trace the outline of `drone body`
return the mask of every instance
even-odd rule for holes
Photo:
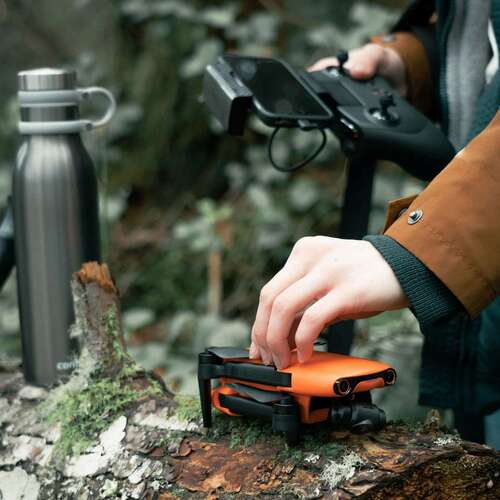
[[[248,351],[234,348],[213,347],[200,354],[198,374],[204,426],[211,427],[211,406],[230,416],[245,416],[271,419],[274,431],[284,432],[290,445],[299,441],[301,425],[330,421],[335,426],[357,430],[381,428],[385,423],[385,413],[371,403],[370,390],[394,384],[396,379],[396,374],[393,368],[381,362],[332,353],[314,351],[310,361],[303,364],[297,363],[296,352],[292,353],[292,363],[288,368],[280,370],[263,364],[261,360],[249,359]],[[211,381],[214,377],[220,381],[218,387],[212,389]]]

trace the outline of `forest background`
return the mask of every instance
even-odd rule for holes
[[[296,67],[305,67],[318,59],[365,43],[371,35],[383,33],[393,24],[407,2],[400,0],[355,1],[345,0],[235,0],[231,1],[161,0],[0,0],[0,210],[10,192],[11,174],[20,140],[16,129],[18,118],[16,74],[19,70],[50,66],[73,66],[78,72],[80,86],[100,85],[112,90],[118,101],[117,113],[108,129],[87,134],[84,139],[95,162],[100,186],[103,252],[120,289],[129,350],[139,362],[161,374],[175,391],[194,394],[196,354],[206,345],[247,345],[260,288],[281,267],[295,241],[304,235],[336,235],[345,184],[345,160],[334,137],[330,134],[327,149],[311,164],[294,174],[283,174],[271,168],[265,148],[270,129],[252,119],[243,139],[226,136],[201,102],[202,73],[206,65],[228,50],[251,55],[282,57]],[[417,405],[419,352],[422,340],[415,321],[407,310],[357,322],[354,354],[380,358],[401,367],[399,383],[382,404],[392,418],[416,419],[426,411]],[[380,231],[388,199],[420,191],[422,185],[395,166],[385,162],[378,167],[369,232]],[[0,293],[0,364],[14,366],[20,363],[21,347],[14,275]],[[314,134],[293,131],[278,138],[275,153],[281,163],[306,156],[318,139]],[[99,113],[99,106],[83,110],[86,114]]]

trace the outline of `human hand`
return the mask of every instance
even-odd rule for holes
[[[290,365],[290,348],[296,345],[299,362],[304,362],[311,356],[314,342],[325,326],[337,321],[367,317],[383,311],[404,308],[410,304],[391,268],[375,248],[368,241],[348,240],[319,236],[302,238],[295,245],[284,267],[262,288],[257,312],[252,331],[251,358],[261,358],[267,364],[273,362],[279,370]]]
[[[356,79],[367,79],[372,77],[378,75],[386,79],[397,92],[404,97],[407,93],[406,74],[404,62],[397,52],[390,48],[385,48],[372,42],[359,48],[349,51],[349,58],[344,67],[349,70],[352,77]],[[334,57],[322,58],[307,69],[310,71],[317,71],[322,70],[329,66],[337,66],[339,61]]]

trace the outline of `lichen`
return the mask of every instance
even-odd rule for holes
[[[331,490],[335,489],[339,484],[353,477],[357,466],[364,464],[360,456],[353,452],[348,452],[339,460],[335,461],[331,460],[326,464],[321,473],[320,478]]]
[[[434,440],[433,443],[436,446],[447,446],[460,444],[461,440],[459,436],[455,435],[446,435],[439,437]]]

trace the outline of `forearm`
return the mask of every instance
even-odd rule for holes
[[[385,233],[416,257],[442,281],[462,303],[471,316],[475,316],[499,294],[500,288],[500,177],[499,151],[500,137],[500,112],[486,129],[454,158],[451,162],[410,205],[406,213],[395,220]],[[418,210],[423,215],[415,224],[408,220],[409,214]]]

